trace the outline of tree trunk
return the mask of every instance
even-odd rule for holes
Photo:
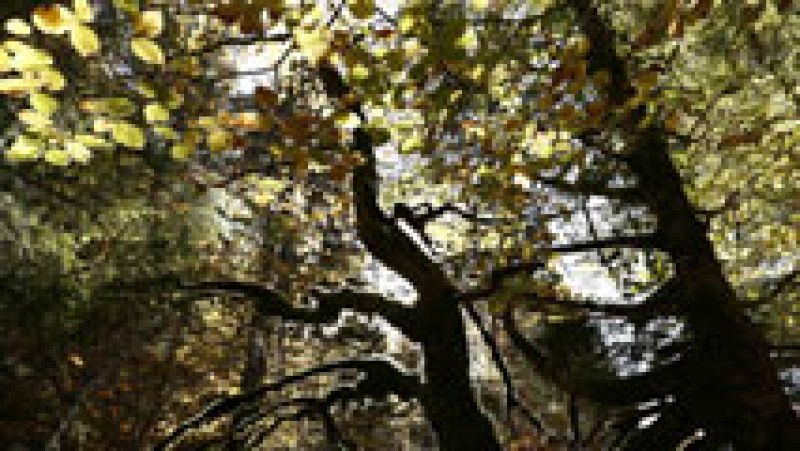
[[[692,337],[690,380],[685,381],[690,387],[692,411],[710,428],[710,437],[721,436],[741,450],[800,450],[800,423],[782,389],[764,337],[748,319],[725,275],[707,235],[707,228],[697,217],[694,209],[684,192],[680,177],[669,156],[663,130],[655,128],[643,132],[631,156],[631,166],[639,178],[642,192],[657,217],[659,241],[662,247],[673,259],[681,295],[678,302],[686,317]]]
[[[469,351],[467,345],[464,318],[453,293],[448,293],[434,300],[424,300],[421,306],[425,310],[422,315],[426,323],[421,326],[424,358],[425,391],[422,398],[422,404],[438,438],[440,449],[447,451],[477,450],[484,451],[499,450],[500,446],[497,441],[491,423],[481,410],[475,399],[469,376]]]

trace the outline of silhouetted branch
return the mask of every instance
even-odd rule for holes
[[[562,389],[576,396],[597,402],[612,405],[621,405],[648,400],[673,390],[681,382],[685,364],[681,358],[676,361],[642,374],[624,378],[611,376],[597,378],[581,374],[576,374],[568,368],[555,367],[546,354],[525,337],[518,329],[511,310],[507,310],[503,317],[503,323],[512,343],[532,366],[536,372]]]
[[[373,257],[408,280],[419,290],[429,289],[440,291],[442,287],[449,286],[446,276],[440,267],[430,260],[415,242],[404,233],[395,220],[384,213],[378,204],[378,178],[373,138],[362,126],[353,131],[353,150],[364,158],[365,163],[353,170],[353,190],[358,237]],[[332,98],[341,99],[352,97],[350,89],[344,82],[338,70],[323,63],[318,70],[327,94]],[[350,106],[351,110],[365,121],[360,103],[353,101]]]
[[[797,269],[785,274],[775,281],[773,286],[766,295],[762,298],[765,302],[769,302],[773,300],[777,296],[792,285],[797,283],[797,279],[800,274],[800,269]]]
[[[738,203],[738,192],[736,192],[728,195],[724,201],[723,204],[716,208],[710,209],[698,209],[696,213],[700,214],[704,222],[707,223],[712,219],[736,207]]]
[[[328,292],[314,291],[311,296],[318,301],[315,308],[302,308],[294,306],[280,294],[269,288],[253,283],[234,281],[211,281],[190,285],[183,285],[180,289],[203,293],[217,293],[241,295],[256,300],[255,307],[258,313],[265,316],[275,316],[287,320],[294,320],[318,324],[336,321],[343,310],[351,310],[358,313],[381,316],[410,337],[414,337],[416,329],[415,313],[412,309],[387,299],[380,294],[356,292],[348,290],[336,292]]]
[[[577,397],[571,393],[569,396],[569,411],[571,435],[570,442],[570,447],[574,449],[582,443],[582,438],[580,430],[580,417]]]
[[[602,196],[611,199],[626,201],[632,203],[643,202],[642,196],[635,187],[610,187],[606,182],[594,182],[580,181],[572,182],[556,177],[550,177],[538,176],[535,181],[536,181],[547,187],[553,188],[561,192],[585,196],[592,195]]]
[[[373,397],[384,396],[394,393],[404,399],[410,399],[416,397],[419,391],[419,386],[415,378],[406,375],[392,363],[386,360],[366,359],[348,360],[323,364],[296,374],[285,377],[279,380],[243,394],[226,397],[208,405],[204,410],[194,417],[182,423],[157,446],[155,450],[165,450],[189,431],[232,412],[239,407],[258,400],[268,393],[278,391],[291,384],[299,382],[320,374],[340,370],[352,369],[365,373],[365,377],[346,393],[354,396]],[[344,391],[335,391],[324,400],[327,406],[344,398]]]
[[[496,367],[500,373],[506,390],[506,401],[509,408],[517,408],[531,425],[538,431],[543,431],[543,424],[524,404],[519,398],[513,383],[512,377],[504,360],[498,345],[492,334],[487,330],[478,312],[472,304],[466,303],[464,307],[470,318],[478,329],[483,340],[489,348],[491,355]]]
[[[545,260],[547,256],[554,254],[563,254],[581,252],[607,248],[649,248],[658,247],[658,240],[656,234],[616,237],[540,248],[536,250],[541,256],[534,260],[511,265],[489,272],[487,287],[482,289],[463,293],[459,299],[466,301],[492,296],[500,290],[505,280],[523,274],[530,274],[541,269],[546,266]]]
[[[248,46],[262,43],[289,42],[294,37],[290,34],[284,33],[279,33],[277,34],[273,34],[257,36],[239,37],[233,37],[217,41],[200,49],[190,52],[189,55],[197,56],[214,52],[225,47],[240,46]]]

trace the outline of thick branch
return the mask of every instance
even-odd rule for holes
[[[492,296],[500,290],[507,279],[523,274],[529,274],[546,267],[546,256],[553,254],[561,254],[581,252],[607,248],[647,248],[658,247],[658,239],[656,235],[651,235],[628,236],[618,237],[552,246],[539,249],[540,256],[535,260],[510,265],[491,272],[488,277],[487,287],[482,289],[465,293],[459,297],[463,300],[472,300]]]
[[[384,214],[377,202],[377,191],[378,177],[376,169],[376,162],[372,153],[372,139],[364,129],[356,129],[354,148],[367,157],[367,163],[355,169],[353,179],[357,226],[359,237],[371,254],[385,265],[407,279],[418,289],[437,288],[447,285],[446,276],[403,231],[393,219]]]
[[[378,189],[379,177],[377,172],[373,138],[362,126],[354,130],[353,149],[365,159],[365,163],[353,170],[353,188],[358,236],[371,254],[385,265],[409,281],[419,290],[428,289],[438,293],[448,285],[446,276],[438,266],[430,260],[420,248],[400,228],[396,221],[384,213],[378,203]],[[351,110],[365,121],[360,103],[352,101],[352,93],[336,69],[327,65],[322,65],[318,70],[327,94],[331,97],[344,101],[349,98]]]
[[[503,317],[504,325],[512,343],[540,375],[553,383],[560,388],[576,396],[597,402],[612,405],[624,405],[634,402],[645,401],[671,392],[681,383],[684,370],[683,359],[643,374],[625,378],[616,378],[610,375],[597,377],[585,374],[574,374],[569,368],[555,367],[545,353],[528,340],[517,327],[512,313],[509,309]]]
[[[616,52],[616,36],[611,28],[607,27],[590,0],[570,0],[566,3],[575,11],[579,24],[591,43],[591,49],[588,56],[588,65],[587,70],[591,73],[603,70],[609,71],[610,79],[610,84],[608,92],[612,105],[622,105],[633,92],[626,69],[625,63]]]
[[[259,314],[266,316],[276,316],[286,320],[294,320],[316,324],[333,322],[337,320],[342,311],[349,310],[359,313],[371,315],[379,315],[388,321],[410,337],[416,336],[415,315],[413,310],[393,301],[389,301],[381,295],[372,293],[363,293],[350,291],[330,292],[316,292],[312,295],[318,302],[316,308],[303,308],[295,307],[281,295],[275,291],[257,284],[235,281],[219,281],[217,282],[204,282],[196,285],[184,286],[183,289],[202,292],[215,293],[237,294],[258,300],[255,306]]]

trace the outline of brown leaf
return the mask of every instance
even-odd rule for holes
[[[754,131],[746,132],[747,133],[734,134],[723,136],[720,142],[719,147],[730,147],[747,144],[754,144],[760,142],[761,134]]]

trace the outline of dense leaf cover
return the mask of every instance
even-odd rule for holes
[[[26,0],[0,5],[0,286],[2,442],[21,449],[594,449],[800,449],[800,424],[792,404],[800,401],[798,272],[799,10],[793,1],[670,0],[637,2],[576,0],[226,0]]]

